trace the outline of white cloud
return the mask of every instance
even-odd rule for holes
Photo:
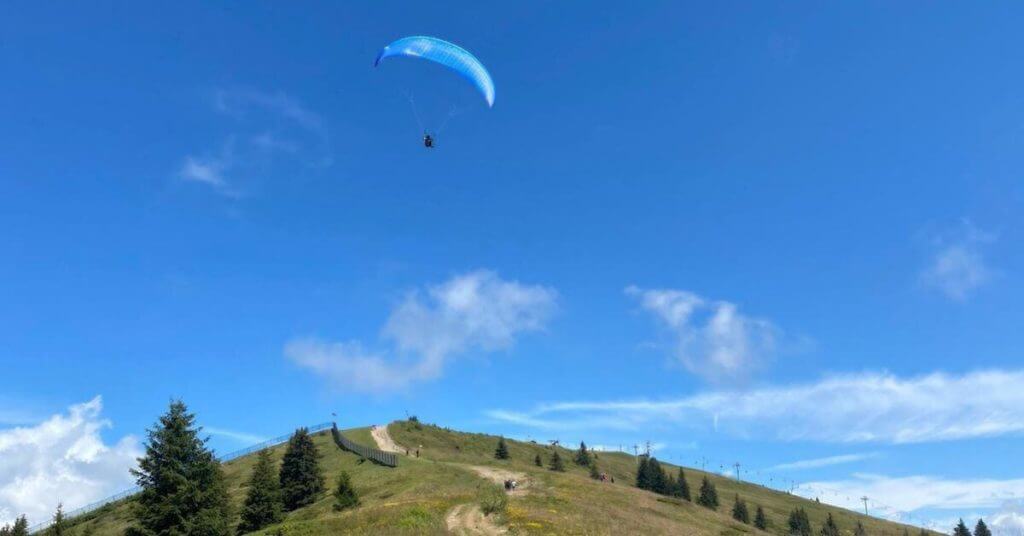
[[[286,164],[293,170],[296,163],[309,168],[321,168],[329,166],[333,162],[326,123],[322,117],[305,107],[297,100],[282,92],[264,92],[251,89],[221,89],[214,92],[214,109],[232,121],[232,132],[223,144],[224,148],[219,156],[186,156],[177,176],[183,180],[206,184],[220,194],[235,198],[240,197],[239,184],[274,171],[274,164]],[[244,143],[235,144],[236,138]]]
[[[893,477],[869,474],[855,474],[849,479],[834,481],[808,482],[797,487],[795,493],[807,497],[817,497],[823,502],[855,510],[864,508],[860,497],[869,496],[869,510],[872,514],[894,519],[906,519],[908,514],[920,510],[957,510],[995,508],[1005,506],[1006,502],[1024,496],[1024,478],[1010,479],[948,479],[931,476],[915,476]],[[1008,517],[1001,522],[1007,526],[1012,523]]]
[[[102,405],[101,398],[97,397],[88,402],[70,407],[67,414],[55,415],[38,425],[0,430],[0,525],[12,522],[17,515],[26,514],[32,524],[49,519],[58,501],[62,501],[67,509],[77,508],[123,490],[135,484],[128,470],[136,465],[136,459],[142,452],[137,440],[129,435],[112,445],[105,444],[100,434],[101,430],[110,426],[110,422],[101,417]]]
[[[1024,535],[1024,500],[1020,499],[1013,499],[1003,503],[998,511],[994,515],[990,517],[987,523],[994,536],[1019,536]]]
[[[864,453],[834,456],[804,460],[780,464],[771,467],[766,470],[773,471],[801,470],[824,467],[857,462],[872,458],[877,457],[878,453]]]
[[[921,275],[921,280],[926,284],[940,291],[954,301],[965,301],[979,288],[992,280],[992,272],[983,256],[983,247],[995,240],[995,235],[977,230],[970,221],[965,220],[955,236],[937,238],[935,242],[938,247],[928,266]]]
[[[902,378],[890,374],[874,373],[828,377],[815,383],[762,388],[743,391],[712,391],[676,399],[655,401],[647,400],[562,402],[542,405],[528,412],[492,410],[485,413],[496,420],[537,428],[635,429],[684,425],[708,429],[731,437],[848,442],[915,443],[1022,434],[1024,426],[1024,370],[1008,371],[992,370],[956,375],[936,373],[918,377]],[[981,396],[950,396],[962,392],[977,393]]]
[[[440,377],[446,364],[452,357],[474,349],[490,352],[511,348],[519,334],[541,330],[556,308],[557,294],[553,289],[504,280],[492,271],[479,270],[454,277],[439,285],[428,287],[425,292],[412,292],[391,312],[381,336],[395,348],[390,352],[369,352],[358,342],[327,342],[310,338],[297,339],[286,344],[285,355],[300,365],[328,378],[341,389],[369,392],[394,391],[415,383]]]
[[[674,356],[690,371],[714,382],[723,383],[742,381],[764,365],[774,355],[778,331],[770,322],[741,314],[735,304],[725,301],[708,300],[688,291],[668,289],[641,289],[632,285],[626,289],[626,294],[639,300],[642,308],[655,316],[674,337]]]

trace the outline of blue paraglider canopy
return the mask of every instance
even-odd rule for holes
[[[495,96],[495,85],[487,70],[479,60],[466,50],[454,44],[437,38],[425,36],[412,36],[399,39],[391,43],[382,49],[375,60],[375,66],[379,65],[382,60],[394,56],[402,56],[425,59],[440,64],[457,73],[472,83],[485,99],[489,107],[493,107]]]

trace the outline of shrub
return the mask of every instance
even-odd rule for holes
[[[480,495],[480,504],[482,512],[486,515],[490,515],[495,513],[502,514],[506,513],[508,502],[508,497],[500,487],[489,485],[482,488]]]

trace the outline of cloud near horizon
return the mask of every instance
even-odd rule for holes
[[[527,411],[495,409],[484,413],[495,420],[540,429],[635,429],[686,426],[737,438],[789,441],[803,440],[840,443],[917,443],[1024,434],[1024,370],[991,370],[955,375],[939,373],[903,378],[887,373],[868,373],[827,377],[815,383],[765,387],[741,391],[731,390],[710,391],[668,400],[572,401],[543,404]],[[956,397],[949,394],[959,392],[986,393],[978,397]]]
[[[126,489],[135,483],[128,470],[136,466],[136,458],[142,455],[142,449],[134,436],[126,436],[113,445],[104,444],[100,431],[112,424],[102,417],[102,399],[98,396],[87,402],[71,406],[66,414],[54,415],[39,424],[0,430],[0,526],[13,522],[18,515],[25,514],[32,525],[49,519],[60,500],[69,511]]]
[[[673,337],[673,355],[688,371],[716,384],[731,384],[744,382],[755,372],[765,366],[775,353],[779,330],[770,322],[741,314],[735,304],[720,300],[709,300],[689,291],[670,289],[642,289],[635,286],[625,288],[626,295],[637,299],[643,309],[654,316]]]
[[[300,366],[328,379],[333,385],[342,390],[379,393],[400,390],[412,384],[439,378],[448,361],[461,354],[473,350],[492,352],[512,348],[520,334],[542,330],[557,307],[557,291],[547,287],[503,280],[493,271],[479,270],[456,276],[441,284],[408,294],[391,313],[382,331],[382,338],[392,349],[378,352],[368,350],[358,341],[334,342],[308,337],[295,339],[287,343],[284,350],[285,355]]]

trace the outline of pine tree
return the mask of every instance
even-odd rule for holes
[[[909,536],[909,530],[906,528],[904,528],[902,534],[902,536]]]
[[[205,536],[217,536],[230,534],[231,509],[221,465],[206,446],[206,440],[199,437],[201,430],[195,423],[195,417],[181,400],[171,402],[167,413],[160,417],[154,428],[147,430],[148,441],[145,446],[145,456],[138,459],[138,470],[131,470],[142,490],[135,500],[134,514],[135,525],[128,531],[133,534],[164,536],[201,534]]]
[[[551,457],[549,464],[549,469],[553,471],[563,472],[565,471],[564,462],[559,454],[557,449],[555,449]]]
[[[826,521],[822,527],[820,534],[822,536],[840,536],[839,530],[833,518],[831,513],[829,513]]]
[[[534,462],[537,467],[542,467],[543,465],[542,459],[540,454],[538,452],[535,457]]]
[[[248,492],[241,515],[241,522],[239,526],[239,533],[254,532],[268,525],[280,522],[283,518],[283,501],[278,476],[275,471],[274,463],[269,450],[263,450],[258,453],[257,461],[250,478]]]
[[[63,505],[59,502],[51,524],[46,533],[51,536],[62,536],[67,533],[69,528],[67,519],[63,511]]]
[[[749,513],[745,502],[736,493],[732,513],[732,518],[745,524],[749,524]]]
[[[0,529],[0,536],[28,536],[28,522],[26,517],[23,515],[16,519],[13,525],[7,525]]]
[[[506,460],[510,457],[508,449],[505,441],[503,437],[500,437],[495,451],[495,458],[501,460]]]
[[[860,521],[858,521],[854,531],[854,536],[867,536],[867,533],[865,528]]]
[[[992,536],[992,534],[985,523],[984,523],[983,519],[979,519],[976,525],[974,532],[974,536]]]
[[[281,464],[279,477],[285,510],[290,511],[314,503],[324,490],[324,479],[319,466],[320,455],[307,429],[299,428],[291,438]]]
[[[715,510],[718,508],[719,504],[717,492],[713,483],[705,476],[700,487],[697,503],[708,508]]]
[[[960,519],[957,525],[954,529],[953,536],[971,536],[971,532],[969,530],[966,526],[962,519]]]
[[[691,497],[689,488],[683,469],[679,467],[678,474],[675,480],[675,488],[673,494],[675,496],[683,499],[687,501],[691,501]]]
[[[922,529],[921,527],[919,536],[929,536],[928,532],[923,528]]]
[[[754,526],[761,530],[767,530],[768,526],[768,522],[763,509],[760,505],[757,505],[754,521]]]
[[[648,466],[649,475],[651,486],[650,490],[660,494],[667,495],[671,492],[668,487],[668,479],[666,474],[659,461],[655,458],[651,456]]]
[[[652,484],[648,468],[649,468],[649,461],[647,456],[640,456],[637,468],[636,487],[640,489],[648,490],[652,490]]]
[[[589,476],[594,479],[600,479],[601,475],[596,463],[592,459],[589,468]]]
[[[584,466],[589,466],[591,463],[591,456],[584,442],[581,441],[579,450],[576,453],[574,457],[574,461],[577,465]]]
[[[335,501],[333,507],[335,511],[339,511],[359,505],[359,500],[355,490],[352,485],[349,474],[345,471],[342,471],[339,476],[336,489],[334,493]]]
[[[801,508],[796,508],[790,514],[787,522],[789,530],[788,534],[796,536],[811,536],[811,528],[809,519],[805,511]]]

